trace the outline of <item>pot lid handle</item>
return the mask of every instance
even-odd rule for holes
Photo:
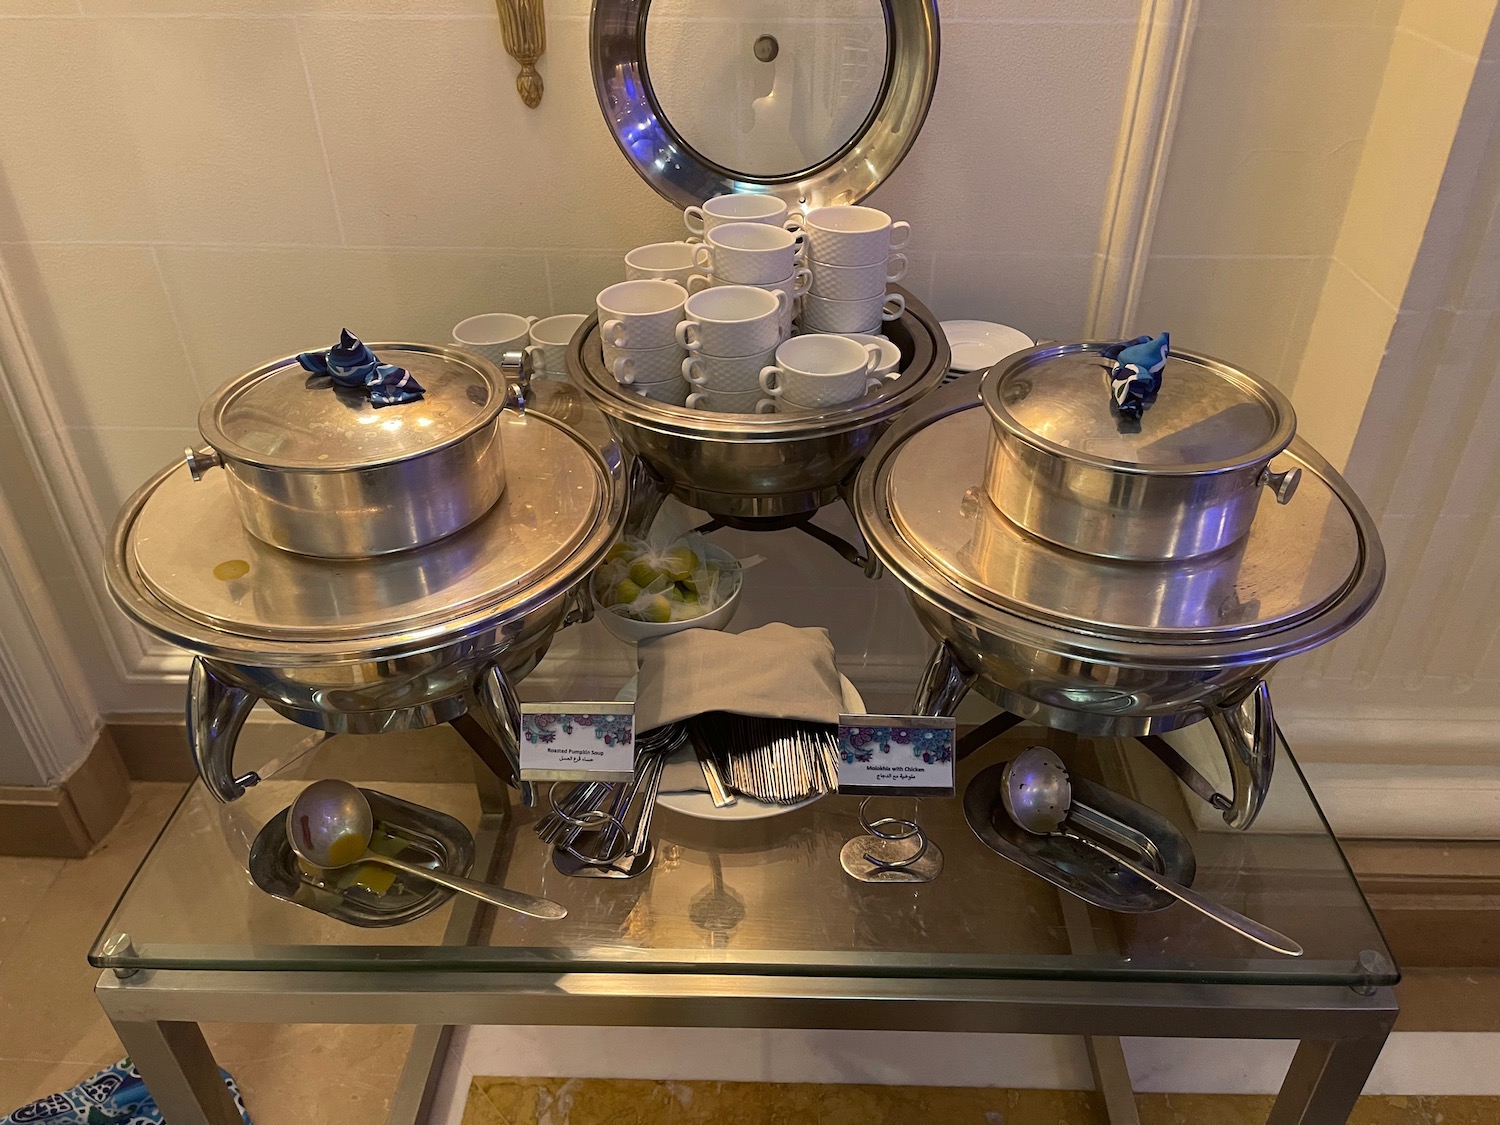
[[[500,362],[500,368],[506,380],[505,397],[505,406],[514,409],[519,414],[524,415],[531,396],[532,380],[542,361],[542,349],[534,344],[523,349],[504,353]]]
[[[1156,398],[1162,383],[1162,374],[1170,349],[1170,336],[1167,331],[1155,337],[1141,336],[1102,348],[1102,356],[1114,362],[1109,374],[1109,388],[1113,409],[1124,418],[1137,421]]]
[[[314,375],[330,377],[333,388],[364,390],[371,404],[377,408],[417,401],[426,391],[406,369],[381,362],[368,346],[344,328],[338,343],[325,351],[302,353],[297,358],[300,365]]]

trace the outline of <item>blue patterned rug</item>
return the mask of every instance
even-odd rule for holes
[[[69,1090],[44,1097],[0,1118],[0,1125],[163,1125],[163,1117],[131,1060],[127,1058],[99,1072]],[[227,1072],[220,1070],[221,1075],[245,1124],[252,1125],[236,1083]]]

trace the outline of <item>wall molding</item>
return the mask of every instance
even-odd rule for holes
[[[1197,0],[1143,0],[1142,8],[1100,234],[1084,335],[1094,339],[1123,336],[1134,318],[1149,255],[1197,15]]]
[[[88,855],[118,822],[129,800],[129,775],[112,739],[109,729],[99,729],[87,752],[63,780],[44,786],[0,786],[0,855],[37,856],[72,858]]]

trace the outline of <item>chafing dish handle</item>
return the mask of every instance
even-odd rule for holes
[[[499,665],[491,664],[481,673],[474,687],[474,697],[479,706],[474,709],[481,723],[496,741],[509,764],[523,804],[528,807],[535,807],[537,803],[535,787],[531,782],[520,780],[520,755],[519,740],[521,724],[520,703]]]
[[[1236,702],[1213,708],[1209,714],[1209,719],[1225,753],[1232,779],[1232,806],[1222,812],[1224,819],[1231,827],[1243,830],[1250,827],[1258,815],[1268,790],[1274,765],[1277,731],[1267,683],[1261,679],[1250,692]]]
[[[258,697],[218,676],[202,659],[194,657],[190,672],[186,712],[188,741],[197,771],[209,792],[219,801],[227,804],[242,796],[247,788],[260,782],[259,775],[253,772],[236,777],[233,772],[233,754],[238,735]]]
[[[939,643],[918,686],[912,708],[912,714],[920,716],[952,716],[974,683],[976,675],[964,666],[948,643],[944,641]]]
[[[531,397],[531,384],[541,359],[541,349],[534,344],[518,351],[503,353],[500,365],[502,372],[506,379],[505,406],[524,416]]]

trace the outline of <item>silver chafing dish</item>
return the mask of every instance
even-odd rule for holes
[[[568,351],[568,366],[573,382],[604,415],[623,448],[633,456],[628,533],[642,535],[668,494],[711,514],[717,524],[754,529],[799,526],[822,532],[806,523],[819,508],[847,496],[855,472],[882,433],[901,412],[940,384],[951,359],[947,342],[932,313],[908,294],[906,312],[884,330],[902,350],[901,374],[864,399],[817,412],[761,415],[725,415],[673,406],[640,396],[618,383],[604,365],[595,316],[581,326]],[[855,561],[863,561],[847,545],[834,543]]]
[[[487,513],[458,532],[426,546],[378,557],[336,560],[297,554],[271,546],[246,530],[230,500],[227,474],[214,473],[195,483],[187,465],[174,465],[157,474],[129,499],[117,520],[106,570],[111,592],[122,609],[144,628],[193,653],[186,714],[191,751],[206,786],[220,801],[232,801],[259,778],[233,770],[234,741],[250,710],[260,701],[296,723],[335,733],[380,733],[450,722],[498,773],[513,775],[520,710],[512,687],[542,659],[557,628],[589,615],[586,580],[622,527],[625,503],[622,459],[613,441],[590,441],[570,426],[527,407],[524,379],[496,423],[506,478],[505,491]],[[501,372],[483,359],[456,350],[413,345],[429,356],[464,368],[485,364],[500,387]],[[399,356],[406,345],[386,345],[381,352]]]
[[[1255,820],[1272,773],[1276,728],[1265,678],[1277,662],[1332,640],[1355,624],[1371,607],[1384,580],[1384,556],[1373,521],[1343,478],[1302,439],[1292,439],[1272,471],[1303,470],[1296,498],[1283,506],[1261,489],[1248,535],[1217,553],[1166,562],[1125,561],[1069,551],[1023,531],[995,508],[988,485],[992,419],[982,400],[1007,366],[1035,364],[1038,354],[1064,354],[1068,348],[1038,349],[943,387],[898,419],[868,456],[856,480],[852,507],[870,550],[903,583],[921,624],[938,643],[913,705],[918,714],[951,714],[971,687],[1006,711],[987,734],[1024,719],[1088,735],[1138,737],[1241,829]],[[1204,719],[1211,722],[1229,762],[1234,792],[1221,797],[1158,736]],[[1149,409],[1141,423],[1147,441],[1154,432]]]

